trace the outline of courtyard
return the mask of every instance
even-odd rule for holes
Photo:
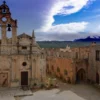
[[[60,88],[58,89],[49,90],[45,91],[44,90],[42,91],[35,92],[33,96],[25,97],[20,100],[100,100],[100,92],[98,90],[91,86],[83,84],[74,85],[70,85],[66,84],[68,85],[64,84],[61,84]]]
[[[100,100],[100,91],[96,88],[93,87],[93,86],[85,84],[80,84],[74,85],[62,83],[61,82],[59,86],[61,86],[57,89],[47,90],[40,90],[32,93],[31,91],[20,91],[16,90],[18,91],[14,90],[12,91],[8,90],[2,91],[1,89],[0,94],[0,100]],[[14,96],[16,95],[21,95],[17,97],[15,98]],[[14,92],[15,91],[17,92]]]

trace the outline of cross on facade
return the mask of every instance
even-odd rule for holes
[[[6,1],[3,1],[4,5],[6,4]]]

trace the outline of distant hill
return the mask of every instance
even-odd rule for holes
[[[42,48],[65,48],[67,45],[71,47],[71,48],[78,47],[88,46],[93,42],[97,42],[95,43],[100,45],[100,36],[94,37],[96,36],[92,37],[88,36],[89,37],[78,39],[73,40],[75,41],[38,41],[39,46]]]
[[[100,36],[96,37],[95,36],[93,37],[87,36],[89,37],[78,39],[73,40],[76,42],[100,42]]]
[[[41,48],[65,48],[67,45],[71,47],[72,48],[76,47],[80,47],[89,46],[91,43],[91,41],[39,41],[37,42]],[[100,44],[100,42],[97,42],[97,44]]]
[[[38,41],[39,46],[42,48],[65,48],[67,45],[71,47],[71,48],[78,47],[88,46],[93,42],[97,42],[95,43],[100,45],[100,36],[96,36],[92,37],[88,36],[89,37],[78,39],[73,40],[75,41]]]

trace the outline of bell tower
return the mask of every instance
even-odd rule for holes
[[[14,46],[17,42],[17,20],[13,20],[11,16],[10,10],[8,6],[7,6],[5,1],[3,1],[3,3],[0,7],[0,20],[1,34],[1,45],[6,45],[7,43],[7,33],[6,35],[7,31],[11,31],[12,33],[12,43]]]

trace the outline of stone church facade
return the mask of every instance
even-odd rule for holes
[[[24,33],[18,36],[17,35],[17,20],[15,20],[11,17],[11,13],[9,8],[6,4],[6,2],[2,2],[4,3],[0,6],[0,24],[1,32],[0,49],[0,87],[11,87],[28,86],[26,85],[31,86],[35,83],[40,82],[44,82],[46,75],[46,71],[45,73],[46,67],[46,59],[44,51],[42,50],[36,42],[35,40],[34,31],[32,32],[32,36],[30,36]],[[7,35],[7,31],[11,31],[12,33],[12,38],[8,38]]]

